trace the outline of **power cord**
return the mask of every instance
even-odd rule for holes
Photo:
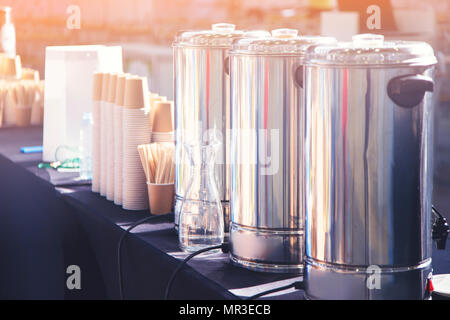
[[[291,283],[291,284],[276,288],[271,289],[266,291],[261,292],[252,296],[246,298],[243,300],[253,300],[269,294],[286,290],[291,288],[295,288],[297,290],[302,290],[304,289],[304,285],[302,281],[298,281]]]
[[[176,276],[177,276],[178,272],[183,268],[183,266],[187,264],[187,262],[196,256],[206,252],[218,249],[221,249],[223,253],[228,253],[230,249],[230,247],[229,243],[223,243],[223,244],[215,246],[205,248],[197,251],[191,254],[182,261],[174,271],[169,279],[165,292],[165,300],[168,300],[169,298],[170,291]]]
[[[170,214],[148,216],[140,220],[139,220],[125,230],[125,231],[121,236],[119,240],[117,251],[118,274],[120,299],[122,300],[124,299],[123,292],[122,265],[121,267],[121,252],[122,244],[125,238],[132,230],[138,226],[147,222],[158,218],[167,217],[173,215],[173,213],[168,213]]]

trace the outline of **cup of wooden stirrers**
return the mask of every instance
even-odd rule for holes
[[[174,198],[174,178],[175,174],[174,155],[174,143],[151,143],[153,144],[139,145],[138,149],[143,167],[146,176],[147,182],[150,211],[153,214],[165,214],[172,211]]]
[[[20,127],[24,127],[33,124],[42,124],[43,120],[44,90],[44,81],[24,80],[10,81],[0,80],[0,127],[4,124],[12,125],[14,124]]]

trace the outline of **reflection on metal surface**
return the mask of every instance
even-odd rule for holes
[[[307,269],[305,278],[308,283],[306,295],[317,298],[347,298],[351,299],[384,298],[420,298],[424,287],[423,272],[413,274],[408,268],[429,260],[431,256],[431,237],[432,151],[432,113],[431,94],[427,93],[420,104],[412,108],[404,108],[395,104],[386,94],[387,82],[398,75],[421,74],[432,76],[432,68],[426,69],[417,67],[381,68],[345,68],[310,66],[305,68],[306,128],[303,138],[305,142],[305,165],[301,184],[306,187],[307,201],[303,203],[306,214],[306,241]],[[414,291],[407,294],[401,289],[396,289],[397,294],[388,292],[392,286],[385,286],[378,295],[369,294],[360,286],[364,282],[352,283],[349,279],[339,278],[337,269],[358,266],[365,268],[370,265],[378,265],[384,268],[407,268],[404,275],[388,275],[389,279]],[[350,284],[339,296],[317,288],[327,282],[329,288],[343,284],[347,280]],[[336,266],[333,272],[317,271],[318,266],[310,261],[318,261]],[[406,284],[405,277],[409,277],[410,284]]]
[[[341,265],[334,265],[319,263],[306,257],[307,264],[305,265],[304,278],[308,279],[305,283],[305,298],[310,299],[357,300],[364,299],[378,300],[383,299],[391,300],[396,299],[411,299],[418,300],[426,298],[425,285],[431,272],[431,259],[410,267],[400,268],[381,268],[381,272],[377,275],[379,278],[379,289],[368,286],[367,282],[372,275],[368,272],[366,268],[347,268]]]
[[[229,198],[229,169],[228,160],[230,147],[228,134],[230,126],[229,77],[226,73],[224,62],[233,37],[241,33],[234,30],[234,26],[226,24],[213,25],[213,30],[194,32],[185,32],[178,36],[174,48],[174,89],[175,111],[176,145],[176,176],[175,180],[176,196],[176,208],[179,208],[186,189],[187,178],[189,174],[189,163],[183,145],[186,139],[192,139],[200,141],[209,130],[214,130],[223,145],[216,157],[216,176],[219,195],[226,208]],[[228,230],[229,218],[228,211],[224,209],[225,223],[225,229]],[[175,209],[175,224],[178,224],[179,211]]]
[[[232,222],[231,233],[236,232],[243,226],[255,229],[254,233],[243,240],[239,234],[229,234],[233,245],[232,260],[240,265],[253,269],[280,272],[298,272],[302,271],[303,241],[303,232],[298,233],[303,227],[303,219],[299,209],[301,192],[299,182],[301,145],[299,140],[300,130],[301,90],[295,83],[293,76],[296,66],[300,64],[300,57],[275,57],[232,55],[231,59],[232,99],[232,128],[240,133],[232,136],[232,178],[231,208]],[[248,242],[253,236],[256,244],[263,243],[268,249],[260,254],[255,250],[243,256],[239,256],[245,247],[250,248]],[[280,230],[290,236],[280,238],[275,231]],[[265,235],[258,237],[259,229],[264,229]],[[241,133],[246,130],[253,133],[247,135]],[[278,259],[272,259],[276,251]],[[253,259],[255,263],[248,263]]]
[[[230,228],[230,241],[232,245],[232,250],[231,261],[236,264],[254,270],[267,272],[296,273],[303,271],[303,265],[302,260],[304,249],[304,239],[302,230],[282,230],[251,228],[242,226],[232,223]]]

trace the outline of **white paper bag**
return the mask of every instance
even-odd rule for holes
[[[110,47],[98,45],[88,46],[59,46],[46,48],[45,81],[43,160],[47,162],[55,161],[55,151],[60,146],[78,147],[80,140],[80,131],[83,112],[92,112],[92,101],[93,73],[97,71],[102,72],[122,72],[122,49],[118,46]]]

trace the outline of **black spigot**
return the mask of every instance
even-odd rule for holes
[[[432,211],[434,214],[436,218],[433,224],[432,229],[432,239],[436,241],[436,245],[438,250],[445,250],[446,246],[446,242],[450,232],[450,227],[447,222],[446,218],[443,217],[437,210],[433,205],[432,207]]]

